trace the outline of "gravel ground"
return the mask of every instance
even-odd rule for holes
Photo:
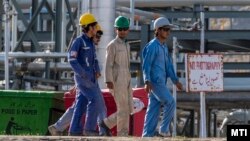
[[[0,135],[0,141],[226,141],[226,139],[224,138],[208,138],[204,139],[194,138],[185,138],[181,137],[173,138],[149,138],[131,137],[82,137],[62,136],[8,136]]]

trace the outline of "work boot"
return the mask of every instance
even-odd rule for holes
[[[126,137],[128,137],[129,133],[128,129],[125,128],[121,129],[121,130],[117,132],[117,136]]]
[[[112,136],[112,132],[111,134],[110,130],[105,123],[103,119],[99,124],[99,126],[103,128],[105,133],[104,137],[105,136]]]
[[[81,133],[70,133],[69,131],[68,136],[83,136],[83,134]]]
[[[160,137],[172,137],[170,133],[171,132],[165,133],[159,132],[158,135]]]
[[[58,131],[55,126],[56,125],[50,125],[48,128],[48,130],[52,136],[61,136],[62,134],[62,132]]]
[[[88,130],[84,130],[83,132],[83,136],[99,136],[99,133],[96,131]]]

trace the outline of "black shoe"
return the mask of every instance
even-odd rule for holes
[[[104,122],[103,119],[99,125],[99,126],[103,128],[106,136],[112,136],[112,132],[111,134],[110,130]]]
[[[83,134],[81,133],[70,133],[69,131],[68,136],[83,136]]]
[[[157,132],[156,135],[158,137],[172,137],[172,136],[169,132],[167,133],[163,133]]]
[[[88,130],[84,130],[83,132],[83,136],[99,136],[98,132],[96,131]]]

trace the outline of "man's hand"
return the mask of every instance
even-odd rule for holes
[[[182,84],[178,81],[176,84],[176,86],[178,90],[182,90],[183,88],[182,89]]]
[[[152,86],[150,82],[148,80],[145,84],[144,88],[147,93],[150,93],[151,89],[152,91]]]
[[[113,89],[113,87],[114,87],[112,82],[106,82],[106,85],[108,89]]]
[[[97,80],[101,75],[101,73],[97,72],[95,74]]]

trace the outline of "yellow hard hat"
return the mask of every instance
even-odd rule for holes
[[[92,23],[97,22],[93,14],[89,13],[85,13],[83,14],[82,14],[79,20],[79,25],[82,26],[87,26],[87,25]]]
[[[97,26],[97,31],[102,31],[101,27],[98,23]]]
[[[103,32],[100,25],[98,23],[96,29],[97,27],[97,34],[102,35],[103,33]]]

